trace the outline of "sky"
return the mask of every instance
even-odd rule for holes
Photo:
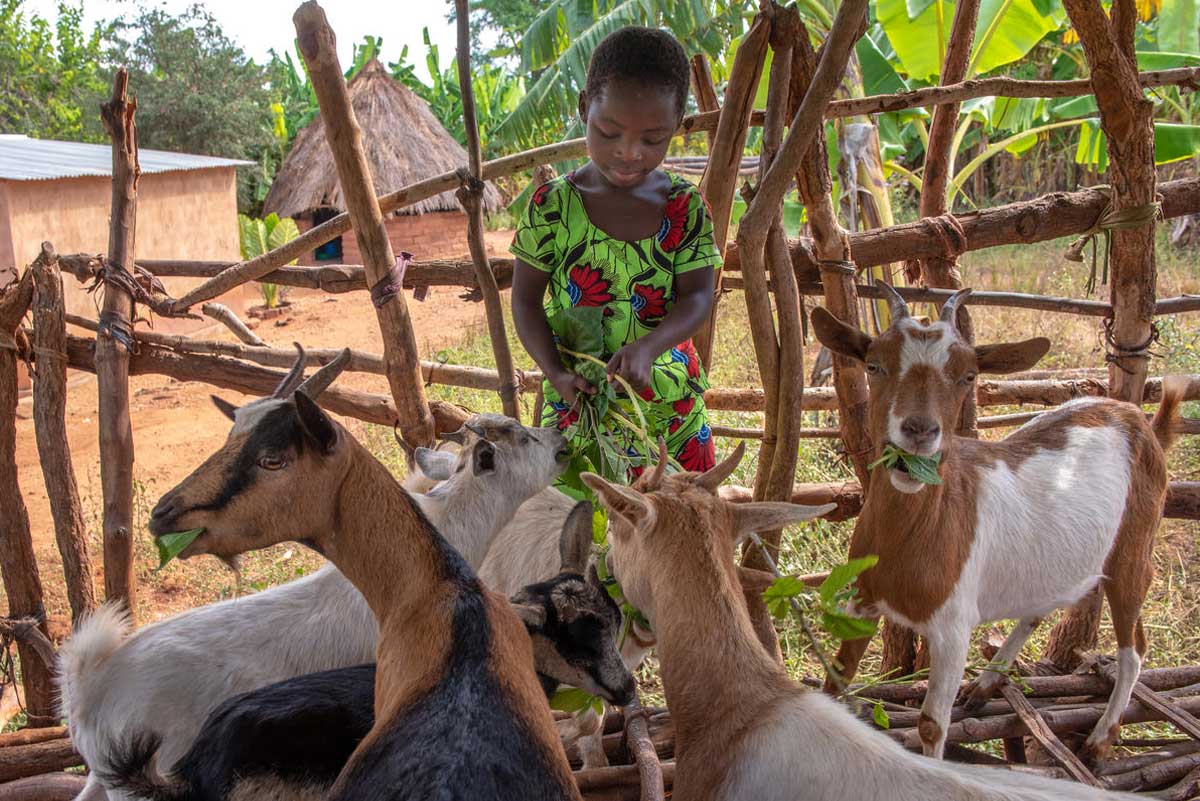
[[[456,41],[455,28],[445,20],[452,3],[447,0],[326,0],[321,4],[337,37],[339,57],[344,67],[348,64],[354,44],[369,34],[383,38],[382,60],[386,63],[397,60],[404,45],[409,45],[409,61],[414,64],[417,76],[428,82],[422,28],[428,26],[432,42],[438,45],[443,70],[452,62]],[[201,4],[217,19],[227,36],[237,41],[256,62],[263,63],[269,60],[269,50],[294,52],[295,31],[291,18],[300,0],[210,0]],[[132,14],[138,5],[132,0],[83,0],[86,26],[90,27],[93,22]],[[49,19],[56,17],[57,0],[24,0],[23,9]],[[197,0],[145,0],[147,5],[160,5],[171,13],[179,13]]]

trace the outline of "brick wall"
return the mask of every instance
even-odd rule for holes
[[[460,258],[467,258],[469,251],[467,240],[467,219],[465,213],[455,211],[430,213],[419,215],[394,215],[386,218],[386,225],[394,252],[409,251],[419,260]],[[353,232],[342,236],[342,257],[339,261],[346,264],[362,264],[362,258]],[[311,214],[296,220],[302,233],[312,227]],[[311,251],[299,260],[301,264],[315,264]]]

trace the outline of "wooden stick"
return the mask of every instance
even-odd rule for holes
[[[636,700],[625,708],[625,741],[637,767],[641,789],[640,797],[641,801],[664,801],[664,784],[663,773],[655,746],[651,740],[646,719],[646,712]]]
[[[712,213],[715,240],[724,258],[727,248],[727,238],[738,178],[737,169],[742,157],[752,109],[766,55],[770,31],[770,20],[759,12],[740,42],[726,87],[726,93],[716,125],[707,167],[699,185]],[[721,268],[715,269],[714,302],[708,323],[695,337],[697,350],[702,364],[711,369],[713,341],[721,288]]]
[[[1129,791],[1158,787],[1187,775],[1200,767],[1200,753],[1193,753],[1160,760],[1126,772],[1109,774],[1101,779],[1107,789],[1118,791]]]
[[[28,745],[15,745],[0,750],[0,783],[83,765],[83,760],[75,750],[69,739],[55,739]]]
[[[232,310],[222,304],[215,302],[210,302],[202,304],[202,310],[205,315],[223,324],[241,341],[249,345],[258,346],[263,346],[267,344],[251,330],[246,325]]]
[[[268,396],[285,375],[285,371],[268,369],[237,360],[207,355],[177,353],[157,348],[146,348],[131,358],[130,371],[132,375],[151,374],[166,375],[180,381],[199,381],[217,387],[257,396]],[[323,391],[320,401],[322,407],[337,414],[389,427],[395,425],[397,418],[396,409],[389,396],[355,391],[334,385]],[[437,433],[457,431],[469,414],[453,404],[437,401],[430,405]],[[94,353],[90,341],[83,338],[67,335],[68,367],[95,373]]]
[[[693,94],[697,107],[701,113],[708,112],[717,112],[719,117],[720,106],[712,74],[705,53],[698,53],[690,58],[691,83]],[[707,144],[709,153],[713,152],[715,137],[715,132],[711,130],[706,132]],[[708,158],[703,156],[702,167],[707,167]],[[745,158],[741,161],[744,167]]]
[[[935,218],[943,216],[953,204],[953,198],[947,198],[947,187],[955,165],[954,145],[960,107],[956,104],[942,104],[934,108],[926,146],[919,208],[920,218]],[[958,83],[967,76],[981,0],[960,0],[956,4],[940,80],[942,84]],[[957,267],[956,252],[950,251],[922,259],[919,264],[919,274],[926,286],[955,290],[963,288],[962,277]],[[975,397],[969,392],[964,399],[959,417],[958,433],[977,438]],[[969,312],[961,307],[955,320],[960,333],[969,344],[974,344],[974,329]],[[904,272],[911,283],[918,277],[911,261]]]
[[[947,742],[977,742],[1026,735],[1029,731],[1019,716],[1014,713],[984,718],[969,717],[951,724],[948,730]],[[1042,709],[1042,716],[1049,728],[1056,733],[1061,733],[1093,727],[1103,713],[1104,704],[1098,703],[1070,709]],[[1122,717],[1122,725],[1162,720],[1158,713],[1135,701],[1127,708]],[[907,747],[920,748],[919,734],[915,728],[895,730],[889,733]],[[1190,711],[1200,710],[1200,697],[1189,697],[1179,701]]]
[[[27,509],[19,486],[16,454],[17,359],[27,350],[19,326],[32,301],[33,289],[33,274],[27,270],[18,281],[0,290],[0,509],[4,510],[0,517],[0,570],[8,603],[8,614],[17,618],[30,618],[41,621],[41,632],[45,633],[43,593],[33,546]],[[31,725],[43,726],[52,724],[55,694],[52,680],[52,663],[47,663],[27,639],[17,638],[26,707],[31,716]]]
[[[1111,690],[1111,683],[1100,677],[1090,673],[1056,676],[1035,676],[1023,677],[1022,682],[1029,691],[1028,697],[1035,698],[1088,696],[1107,697]],[[927,681],[922,681],[876,685],[871,687],[851,687],[850,692],[858,696],[900,703],[916,702],[923,700],[927,687]],[[1159,668],[1143,670],[1139,680],[1155,691],[1163,691],[1186,686],[1200,682],[1200,665],[1185,667]],[[962,686],[966,687],[968,683],[964,681]]]
[[[72,801],[83,789],[87,782],[86,776],[60,772],[28,777],[0,785],[0,801]]]
[[[103,551],[105,599],[123,601],[132,616],[136,609],[132,535],[134,446],[129,411],[129,352],[122,333],[132,328],[134,305],[129,293],[113,283],[106,283],[101,314],[112,318],[112,329],[96,336],[96,366],[99,402],[98,417],[100,468],[103,499]],[[140,173],[135,117],[136,102],[127,98],[128,74],[123,67],[117,71],[110,100],[101,106],[101,117],[112,143],[112,193],[107,268],[130,271],[134,265],[137,187]]]
[[[504,414],[515,419],[520,419],[519,386],[509,347],[503,309],[495,276],[491,272],[485,246],[482,196],[485,185],[482,179],[482,155],[470,67],[470,45],[469,12],[467,0],[455,0],[457,28],[457,68],[469,160],[469,180],[464,180],[456,195],[468,214],[468,241],[478,285],[484,302],[493,355],[501,379],[499,389]]]
[[[34,286],[32,343],[35,350],[43,356],[33,377],[33,414],[39,459],[54,523],[56,541],[62,560],[73,623],[97,606],[87,542],[87,530],[72,462],[66,424],[67,367],[65,355],[65,313],[62,278],[53,249],[49,242],[44,242],[39,256],[30,267]]]
[[[1117,759],[1103,761],[1096,769],[1095,774],[1100,777],[1113,776],[1142,768],[1170,758],[1200,752],[1200,742],[1189,740],[1183,740],[1157,747],[1151,752],[1140,753],[1133,756]],[[1122,745],[1129,741],[1121,740],[1117,745]]]
[[[824,130],[819,128],[814,132],[814,143],[804,157],[796,177],[798,191],[808,210],[810,226],[813,233],[815,259],[827,262],[824,269],[817,268],[827,310],[838,319],[855,328],[861,328],[857,290],[850,268],[855,258],[850,238],[839,222],[831,199],[832,179],[829,170]],[[868,396],[866,377],[862,365],[841,356],[833,355],[833,383],[836,388],[840,430],[851,465],[861,485],[869,487],[870,473],[868,466],[873,448],[867,420]],[[807,31],[801,31],[793,56],[793,91],[806,97],[817,68],[816,58]]]
[[[1102,785],[1073,752],[1068,749],[1048,726],[1038,712],[1018,688],[1006,682],[1000,689],[1001,693],[1024,723],[1034,737],[1075,780],[1093,787],[1102,787]]]
[[[10,746],[27,745],[67,737],[68,733],[65,726],[55,726],[51,727],[30,729],[26,728],[0,734],[0,748],[5,748]]]
[[[1159,797],[1164,801],[1184,801],[1195,798],[1200,788],[1200,764],[1197,764],[1181,779],[1175,784],[1159,793]]]
[[[1187,711],[1179,707],[1173,700],[1159,694],[1140,681],[1134,684],[1133,697],[1148,707],[1157,711],[1161,714],[1183,733],[1200,742],[1200,720]],[[1111,684],[1116,682],[1116,664],[1098,664],[1093,669]]]
[[[341,188],[363,258],[368,283],[374,287],[390,280],[397,263],[386,229],[363,147],[361,134],[338,60],[334,33],[316,0],[309,0],[299,7],[293,17],[302,54],[320,107],[327,140],[337,168]],[[397,291],[375,300],[376,312],[384,343],[383,356],[403,438],[410,447],[433,445],[434,424],[426,398],[418,362],[418,352],[404,293]]]

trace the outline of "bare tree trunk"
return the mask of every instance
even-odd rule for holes
[[[740,165],[756,92],[762,72],[769,41],[770,21],[762,14],[757,14],[749,30],[742,39],[735,57],[706,169],[699,184],[713,214],[714,240],[724,257]],[[712,350],[718,306],[721,295],[721,270],[715,275],[713,308],[708,322],[695,338],[698,353],[705,368],[711,367]]]
[[[456,193],[468,216],[468,242],[480,291],[484,301],[493,354],[501,380],[499,392],[505,414],[515,419],[521,418],[518,397],[519,390],[507,337],[503,308],[495,275],[491,271],[484,241],[482,155],[470,68],[469,10],[467,0],[455,0],[457,27],[457,64],[470,167],[469,175]]]
[[[74,622],[95,608],[96,601],[86,537],[87,531],[71,458],[65,418],[67,383],[66,337],[62,279],[53,250],[48,243],[43,243],[42,252],[30,268],[34,284],[33,319],[33,347],[41,356],[33,380],[35,428],[40,462],[54,522],[57,545],[62,557],[68,597]]]
[[[1112,210],[1147,210],[1145,225],[1111,231],[1111,299],[1113,314],[1108,347],[1110,397],[1137,403],[1142,397],[1147,375],[1156,297],[1156,273],[1153,205],[1157,194],[1154,152],[1153,105],[1140,88],[1134,52],[1135,9],[1133,0],[1114,0],[1111,21],[1096,0],[1065,0],[1064,4],[1072,24],[1079,35],[1091,72],[1091,81],[1107,142]],[[1098,594],[1068,611],[1052,631],[1044,657],[1064,669],[1078,664],[1079,653],[1094,647],[1098,637],[1101,604]]]
[[[368,284],[374,289],[376,311],[383,339],[384,357],[389,384],[399,417],[399,424],[404,441],[412,448],[433,445],[434,424],[425,395],[412,323],[396,270],[398,266],[386,229],[363,148],[361,132],[352,107],[336,51],[335,37],[322,9],[315,0],[309,0],[299,7],[293,18],[297,32],[299,48],[306,64],[325,124],[326,137],[336,165],[343,194],[364,262]]]
[[[19,487],[16,452],[17,360],[26,345],[19,327],[32,299],[32,274],[27,270],[20,281],[0,290],[0,507],[4,510],[0,517],[0,570],[9,607],[7,613],[12,619],[31,618],[40,621],[41,632],[46,633],[43,593],[33,547],[28,513]],[[29,726],[48,726],[58,723],[53,719],[55,694],[52,682],[52,669],[26,641],[17,639]]]
[[[131,295],[112,281],[105,284],[100,330],[96,339],[100,463],[103,498],[103,542],[105,593],[107,600],[123,600],[131,615],[136,612],[132,530],[134,445],[129,412],[128,367],[134,305]],[[135,249],[137,187],[140,173],[135,119],[136,101],[127,98],[128,75],[123,67],[116,74],[111,99],[101,107],[101,118],[112,141],[113,167],[109,244],[106,271],[133,271]]]
[[[704,53],[698,53],[690,59],[692,89],[698,109],[702,112],[712,112],[719,111],[720,107],[710,67]],[[714,145],[715,137],[715,131],[707,131],[706,134],[709,153],[711,154]]]

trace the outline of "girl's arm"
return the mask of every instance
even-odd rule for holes
[[[676,301],[671,310],[653,331],[618,350],[606,366],[609,376],[616,374],[627,380],[636,389],[641,390],[650,386],[652,364],[661,354],[694,336],[709,318],[713,303],[714,272],[712,266],[680,273],[675,279]],[[514,306],[516,278],[514,273]]]
[[[546,378],[568,405],[574,405],[578,392],[593,394],[597,391],[586,379],[565,369],[553,339],[553,335],[546,317],[542,303],[550,277],[548,273],[538,270],[518,258],[515,262],[511,293],[514,324],[521,343],[543,372]]]

